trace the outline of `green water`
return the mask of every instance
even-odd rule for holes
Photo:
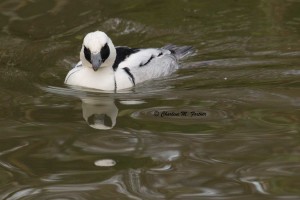
[[[0,200],[41,200],[156,199],[203,199],[207,200],[300,199],[300,0],[191,0],[139,1],[115,0],[111,1],[47,0],[0,0],[0,182]],[[149,81],[118,94],[69,88],[63,84],[66,74],[78,60],[82,40],[85,34],[96,30],[106,31],[116,45],[125,45],[133,47],[160,47],[167,44],[190,45],[197,49],[196,55],[181,62],[181,70],[172,75],[158,80]],[[102,159],[109,159],[111,166],[97,166]]]

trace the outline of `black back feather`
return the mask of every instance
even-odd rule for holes
[[[113,65],[114,72],[117,69],[119,64],[132,54],[137,52],[141,49],[134,48],[124,47],[116,47],[116,59]]]

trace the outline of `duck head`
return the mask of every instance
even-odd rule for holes
[[[110,38],[103,32],[99,31],[95,31],[95,32],[88,33],[84,38],[82,46],[80,53],[80,59],[82,62],[83,66],[89,67],[96,71],[100,68],[103,67],[112,67],[113,64],[116,58],[116,50]]]

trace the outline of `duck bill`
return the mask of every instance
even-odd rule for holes
[[[91,62],[93,70],[96,71],[99,69],[102,63],[102,59],[100,55],[100,53],[96,54],[92,54],[91,57]]]

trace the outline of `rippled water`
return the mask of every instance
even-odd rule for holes
[[[7,200],[75,199],[219,199],[300,199],[300,194],[300,44],[300,0],[228,0],[124,1],[32,0],[1,0],[0,5],[0,145],[0,199]],[[98,29],[107,32],[115,44],[137,47],[159,47],[169,43],[180,45],[193,45],[197,50],[197,54],[182,62],[182,68],[176,73],[168,77],[147,82],[132,89],[115,94],[78,88],[68,88],[63,83],[66,73],[78,60],[82,38],[86,33]]]

